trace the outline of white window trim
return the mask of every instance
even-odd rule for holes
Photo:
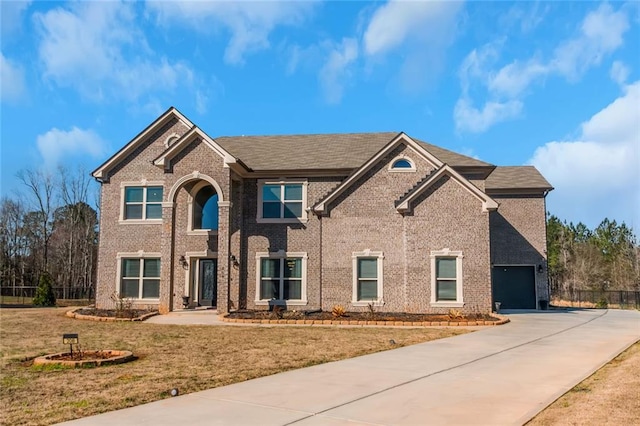
[[[254,301],[255,305],[267,305],[272,304],[292,306],[303,306],[308,304],[307,297],[307,263],[308,257],[307,252],[285,252],[283,249],[276,252],[259,252],[255,254],[256,264],[256,284]],[[292,300],[270,299],[271,300],[260,299],[261,271],[261,260],[264,258],[280,259],[289,258],[302,258],[301,285],[301,299],[297,300]]]
[[[307,205],[308,207],[307,195],[308,181],[303,179],[287,179],[273,180],[259,179],[258,184],[257,210],[256,223],[304,223],[308,222],[308,216]],[[285,185],[287,184],[302,184],[302,217],[298,218],[263,218],[263,185]]]
[[[382,251],[371,251],[369,248],[365,250],[360,252],[352,252],[352,259],[353,281],[352,296],[352,300],[351,302],[352,306],[367,306],[372,303],[375,306],[384,306],[383,289],[383,263],[384,256]],[[377,283],[377,292],[378,298],[375,300],[357,300],[358,280],[358,258],[377,258],[377,274],[378,278]]]
[[[161,253],[153,252],[145,252],[141,250],[137,252],[118,252],[116,256],[117,262],[115,294],[120,298],[120,290],[122,267],[122,259],[127,258],[143,259],[146,258],[156,258],[160,259],[160,292],[162,285],[162,267]],[[132,298],[131,300],[135,303],[160,304],[159,298]]]
[[[164,182],[160,181],[148,181],[144,179],[139,181],[133,181],[121,182],[120,187],[121,187],[120,206],[119,224],[126,225],[156,224],[162,224],[162,218],[156,219],[125,219],[124,215],[125,213],[125,189],[128,187],[153,187],[158,186],[163,188],[163,201],[159,202],[164,208]],[[146,209],[146,189],[144,192],[143,211],[143,215],[145,215]]]
[[[415,162],[410,158],[403,154],[401,154],[393,159],[389,164],[388,171],[396,173],[411,172],[416,172]],[[400,160],[404,160],[407,161],[411,164],[411,168],[395,168],[393,167],[395,163]]]
[[[193,216],[194,212],[193,210],[195,197],[202,188],[206,186],[212,186],[217,195],[220,201],[220,194],[218,194],[217,188],[207,181],[201,181],[196,184],[191,190],[188,194],[188,210],[187,231],[187,235],[217,235],[219,230],[207,229],[193,229]],[[219,212],[219,205],[218,207],[218,214]]]
[[[456,308],[464,306],[463,295],[463,259],[464,257],[462,251],[452,251],[448,248],[436,251],[431,251],[430,255],[431,263],[431,296],[430,305],[433,307],[443,307]],[[456,258],[456,301],[438,301],[436,297],[437,296],[436,259],[439,257],[452,257]]]
[[[174,132],[166,137],[164,143],[165,147],[168,148],[174,144],[174,143],[180,139],[180,135]]]

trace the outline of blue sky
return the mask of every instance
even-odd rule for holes
[[[272,2],[40,2],[1,1],[1,196],[23,191],[15,175],[22,168],[84,167],[92,171],[172,104],[211,136],[232,135],[396,131],[499,165],[535,165],[556,188],[548,197],[548,210],[562,219],[596,226],[605,216],[640,228],[640,3],[606,2]]]

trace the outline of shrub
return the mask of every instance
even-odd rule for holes
[[[596,304],[596,308],[603,309],[609,308],[608,307],[608,301],[605,297],[601,297]]]
[[[450,319],[461,319],[463,318],[463,314],[458,310],[452,308],[452,309],[449,310],[448,315]]]
[[[37,306],[48,307],[56,305],[56,301],[55,296],[53,290],[53,282],[52,277],[46,272],[40,275],[38,287],[37,286],[35,297],[33,298],[32,305]]]
[[[332,315],[337,318],[343,317],[346,316],[346,309],[341,305],[334,305],[332,309]]]
[[[115,316],[118,318],[133,318],[135,314],[133,310],[133,300],[130,298],[126,298],[114,292],[110,295],[111,300],[115,303]]]

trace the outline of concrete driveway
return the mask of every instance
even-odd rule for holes
[[[609,310],[569,310],[565,311],[508,312],[511,323],[449,338],[261,378],[65,423],[71,425],[289,425],[353,425],[357,424],[398,425],[521,425],[565,392],[640,339],[640,312]]]

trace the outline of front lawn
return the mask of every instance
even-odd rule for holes
[[[49,424],[136,405],[168,397],[171,388],[178,388],[182,394],[225,385],[280,372],[418,343],[469,332],[463,329],[428,329],[308,327],[184,326],[126,322],[100,322],[76,320],[65,316],[66,308],[10,309],[0,309],[0,355],[1,359],[0,388],[0,424],[22,425]],[[39,355],[69,350],[62,343],[62,333],[78,333],[83,349],[131,350],[139,359],[131,363],[96,368],[64,369],[31,365],[31,359]]]

